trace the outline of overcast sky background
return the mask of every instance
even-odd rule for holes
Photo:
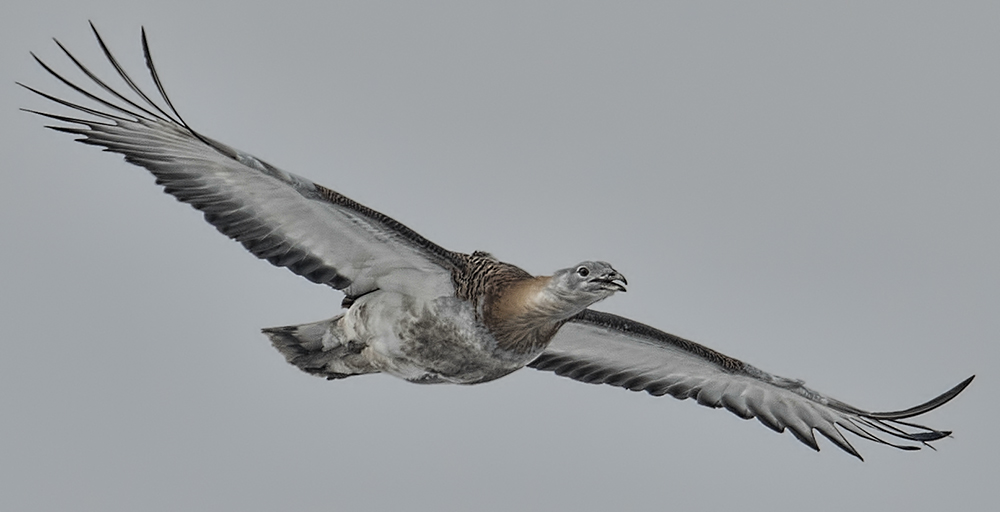
[[[0,189],[0,510],[720,510],[740,508],[782,510],[990,510],[997,504],[1000,334],[1000,4],[993,2],[756,2],[496,2],[147,2],[13,0],[0,20],[0,146],[4,160]],[[822,439],[820,454],[753,421],[681,401],[584,384],[528,369],[480,387],[418,386],[378,375],[327,383],[287,365],[258,329],[331,317],[342,296],[255,259],[157,188],[148,173],[51,130],[18,107],[64,112],[12,84],[16,80],[71,98],[78,98],[32,62],[29,50],[73,77],[80,77],[49,38],[55,36],[104,78],[114,76],[88,31],[91,18],[127,68],[146,85],[138,31],[144,24],[164,83],[185,119],[202,132],[377,208],[451,250],[486,250],[539,275],[589,259],[608,260],[630,279],[630,289],[598,306],[694,340],[863,408],[899,410],[930,398],[975,372],[979,377],[961,397],[918,422],[957,432],[934,451],[904,452],[851,439],[867,460],[861,463]]]

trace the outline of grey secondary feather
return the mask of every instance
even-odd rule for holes
[[[77,93],[101,106],[93,109],[20,84],[43,97],[91,118],[84,118],[27,110],[69,124],[49,127],[80,136],[79,141],[122,154],[127,161],[147,169],[167,193],[203,212],[207,221],[256,256],[314,282],[344,291],[343,311],[330,320],[263,330],[286,360],[307,373],[333,379],[371,373],[385,373],[417,383],[475,384],[499,378],[528,365],[587,383],[602,383],[653,394],[695,399],[699,404],[728,410],[743,418],[755,418],[778,433],[787,429],[799,440],[818,451],[815,430],[852,455],[861,457],[841,432],[846,431],[869,440],[912,451],[951,433],[902,421],[942,406],[969,385],[971,377],[931,401],[899,412],[867,412],[805,387],[802,381],[776,376],[697,344],[622,317],[588,309],[591,305],[625,290],[626,279],[607,262],[587,261],[546,276],[536,276],[483,252],[467,254],[446,250],[393,219],[300,176],[294,175],[192,130],[168,99],[151,57],[144,30],[141,39],[147,66],[164,108],[145,93],[123,69],[94,28],[94,34],[106,58],[135,98],[130,99],[97,77],[57,41],[62,51],[91,84],[89,90],[65,78],[35,56],[42,68]]]

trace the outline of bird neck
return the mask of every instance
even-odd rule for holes
[[[452,275],[457,297],[475,305],[477,317],[495,339],[499,351],[524,359],[538,354],[546,347],[563,323],[586,307],[575,303],[560,293],[551,276],[535,277],[522,269],[499,261],[485,253],[476,252],[466,257],[466,264],[456,269]]]
[[[586,305],[580,305],[559,294],[549,275],[529,278],[510,283],[492,295],[486,297],[482,304],[483,321],[494,335],[500,348],[520,354],[540,352],[546,347],[560,327],[569,319],[584,309]]]

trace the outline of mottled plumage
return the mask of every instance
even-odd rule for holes
[[[94,109],[24,86],[43,97],[87,115],[90,119],[30,111],[71,125],[50,127],[82,137],[78,140],[122,154],[128,162],[147,168],[166,192],[204,212],[205,220],[260,258],[310,280],[343,291],[342,312],[329,320],[263,330],[287,361],[308,373],[334,379],[369,373],[387,373],[413,382],[473,384],[492,380],[528,366],[591,383],[603,383],[652,394],[694,399],[705,406],[723,407],[744,418],[755,418],[776,431],[790,430],[799,440],[816,449],[815,430],[854,456],[859,454],[841,433],[844,429],[865,439],[888,444],[887,436],[900,439],[899,449],[916,449],[950,433],[901,421],[941,406],[968,386],[971,377],[935,399],[904,411],[873,414],[806,388],[801,381],[773,375],[697,344],[622,317],[587,309],[591,305],[625,289],[625,278],[606,262],[587,261],[546,276],[536,276],[483,252],[466,254],[443,249],[402,224],[335,191],[280,169],[192,130],[169,102],[151,59],[144,31],[141,42],[152,79],[165,109],[144,93],[120,66],[95,30],[98,43],[117,74],[140,100],[129,100],[88,70],[60,44],[60,48],[102,94],[95,94],[62,77],[36,57],[44,68],[71,89],[102,106]]]

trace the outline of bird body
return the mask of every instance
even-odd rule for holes
[[[91,117],[84,118],[27,110],[69,124],[49,127],[80,136],[79,141],[102,147],[149,171],[167,193],[203,212],[205,220],[256,256],[312,281],[343,292],[342,313],[324,321],[263,330],[289,363],[306,372],[332,379],[382,372],[416,383],[474,384],[497,379],[526,366],[578,380],[694,400],[709,407],[724,408],[745,419],[754,418],[778,432],[786,430],[817,451],[816,431],[853,456],[861,457],[841,432],[845,430],[867,440],[913,451],[951,433],[903,421],[934,409],[953,399],[971,382],[972,376],[925,404],[894,412],[869,412],[807,388],[802,381],[777,376],[688,340],[626,318],[589,309],[591,305],[625,290],[626,279],[607,262],[589,261],[540,277],[479,251],[468,254],[444,249],[397,221],[340,194],[198,133],[186,124],[168,98],[150,56],[145,30],[141,38],[147,66],[165,109],[147,95],[123,69],[94,28],[98,44],[121,79],[138,99],[130,99],[97,77],[57,41],[71,62],[104,93],[96,94],[67,79],[36,57],[39,64],[61,82],[101,107],[92,108],[23,86],[51,101]]]
[[[586,262],[560,273],[567,277],[534,276],[515,266],[501,262],[483,251],[462,258],[467,263],[453,272],[454,294],[411,294],[379,289],[349,301],[346,313],[321,323],[263,329],[289,362],[308,372],[334,379],[356,374],[383,372],[415,383],[443,383],[474,384],[496,379],[523,367],[540,355],[563,324],[591,304],[623,288],[615,282],[625,279],[605,262]],[[576,285],[588,277],[597,283],[597,293],[581,293]],[[580,276],[581,269],[586,269],[587,276]]]

